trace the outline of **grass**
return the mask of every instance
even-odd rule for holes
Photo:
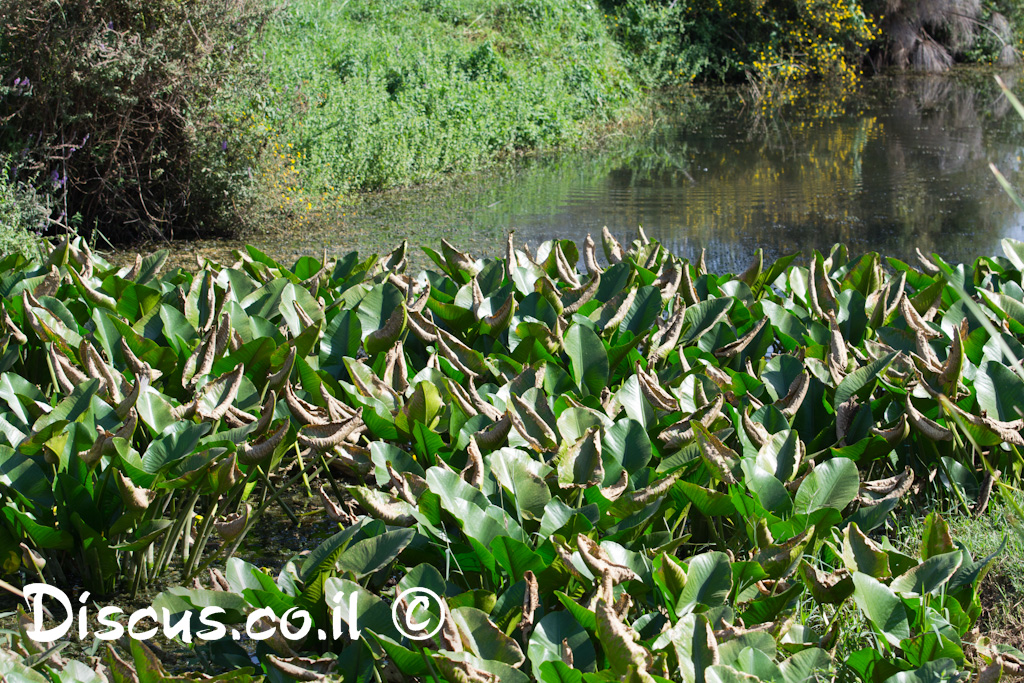
[[[976,518],[954,507],[948,510],[940,510],[949,524],[952,537],[965,545],[976,562],[991,555],[996,556],[989,572],[980,585],[979,594],[983,611],[975,630],[996,642],[1008,644],[1019,649],[1024,645],[1024,539],[1019,520],[1001,496],[994,494],[988,510]],[[903,550],[916,551],[920,543],[925,517],[924,511],[912,515],[909,510],[900,519],[897,527],[891,531],[894,545]],[[1024,501],[1024,495],[1017,493],[1016,498],[1018,505]]]
[[[330,2],[323,0],[296,0],[278,15],[261,44],[272,83],[267,92],[255,94],[247,110],[238,114],[254,133],[263,136],[270,161],[261,178],[277,211],[310,212],[355,191],[370,191],[431,181],[448,174],[479,169],[497,158],[527,151],[583,144],[592,133],[636,115],[647,100],[628,72],[600,13],[581,0],[402,0]]]
[[[42,197],[27,185],[10,179],[10,159],[0,159],[0,256],[15,253],[31,254],[36,245],[38,236],[42,230],[46,228],[49,211]]]

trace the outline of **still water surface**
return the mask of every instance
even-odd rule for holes
[[[324,245],[332,252],[389,248],[402,241],[436,247],[443,236],[478,255],[500,255],[508,229],[532,245],[556,237],[581,241],[588,232],[597,237],[605,224],[621,239],[633,239],[638,225],[683,257],[695,258],[703,247],[713,270],[737,272],[748,264],[753,251],[761,246],[769,257],[816,248],[826,252],[835,242],[845,242],[853,253],[872,251],[912,259],[915,247],[959,261],[1000,253],[999,240],[1006,235],[1024,240],[1024,217],[1000,188],[988,166],[993,161],[1016,187],[1024,187],[1024,126],[988,74],[966,78],[906,77],[868,80],[859,94],[836,97],[824,92],[803,92],[792,102],[765,116],[738,90],[688,94],[665,105],[657,124],[640,135],[620,136],[599,152],[564,154],[535,160],[443,185],[382,195],[365,201],[340,230],[286,235],[257,244],[288,263],[301,254],[318,254]]]

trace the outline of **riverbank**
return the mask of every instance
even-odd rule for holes
[[[252,132],[265,138],[264,168],[261,180],[269,207],[301,214],[334,204],[353,194],[431,182],[445,176],[480,169],[498,160],[549,149],[588,146],[606,132],[643,118],[648,113],[648,97],[629,72],[602,16],[583,3],[465,2],[417,2],[394,0],[371,4],[297,0],[276,16],[262,41],[271,87],[253,98],[250,109],[239,114],[249,119]]]

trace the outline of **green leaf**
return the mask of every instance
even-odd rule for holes
[[[522,580],[526,571],[531,571],[535,574],[539,574],[548,568],[548,564],[540,554],[531,549],[528,545],[512,538],[503,536],[495,538],[490,549],[495,559],[510,577],[513,583]]]
[[[525,656],[517,642],[499,630],[480,609],[468,606],[450,609],[450,617],[458,631],[464,646],[477,656],[485,660],[501,662],[510,666],[517,667],[525,662]]]
[[[142,465],[143,471],[149,474],[157,474],[165,471],[194,452],[200,440],[210,429],[211,423],[194,423],[182,421],[175,423],[159,438],[151,442],[142,458]]]
[[[921,560],[927,560],[932,557],[952,553],[955,549],[948,525],[938,512],[932,511],[925,519],[920,550]]]
[[[400,529],[358,541],[345,549],[336,562],[336,567],[339,572],[352,572],[358,580],[382,569],[392,562],[409,544],[416,535],[415,529]]]
[[[1024,382],[1006,366],[992,361],[984,361],[978,369],[974,385],[978,403],[980,409],[986,411],[988,416],[1003,421],[1014,421],[1024,415]]]
[[[674,499],[678,500],[684,504],[690,503],[708,518],[731,516],[737,512],[737,508],[728,494],[702,487],[684,480],[680,480],[674,484],[670,492]]]
[[[596,615],[593,611],[582,605],[576,600],[561,591],[556,590],[555,594],[559,601],[581,626],[591,631],[595,631],[597,627]]]
[[[847,401],[867,386],[873,386],[877,379],[893,361],[899,353],[892,352],[874,361],[865,366],[858,369],[846,376],[838,385],[835,392],[834,405],[839,406]]]
[[[545,661],[541,663],[538,670],[535,670],[535,677],[542,683],[583,683],[583,674],[577,670],[570,668],[560,660],[557,661]]]
[[[953,683],[966,680],[962,675],[958,673],[958,668],[953,660],[948,658],[943,658],[928,663],[916,670],[898,673],[886,679],[884,683]]]
[[[320,362],[322,367],[332,366],[341,367],[340,359],[345,356],[355,357],[359,350],[362,338],[362,330],[358,316],[352,310],[343,310],[334,316],[328,324],[321,342],[319,354]]]
[[[324,583],[324,601],[332,613],[336,612],[344,624],[351,626],[354,617],[359,630],[365,629],[377,634],[384,635],[396,641],[400,641],[402,637],[395,627],[391,608],[382,600],[355,582],[331,576]],[[355,595],[355,616],[348,613],[351,605],[352,595]]]
[[[677,601],[676,614],[681,617],[696,610],[698,606],[705,608],[715,607],[726,604],[732,585],[732,574],[728,556],[721,552],[709,552],[692,557],[687,564],[686,583]]]
[[[643,336],[661,313],[662,309],[661,291],[653,286],[643,286],[638,289],[633,303],[618,328],[620,334],[626,330],[637,336]]]
[[[604,343],[594,331],[584,325],[574,324],[565,334],[565,348],[570,360],[571,376],[579,388],[587,394],[598,396],[608,384],[609,376],[609,363]]]
[[[920,564],[894,579],[889,586],[894,592],[906,595],[913,595],[936,594],[942,590],[957,571],[962,563],[963,557],[962,553],[958,550],[952,552],[931,556]]]
[[[781,671],[784,683],[813,683],[818,680],[817,674],[829,668],[832,662],[827,652],[817,647],[812,647],[800,651],[782,662],[779,667]]]
[[[728,297],[713,299],[708,299],[688,308],[684,314],[684,333],[680,341],[681,344],[687,344],[697,339],[710,330],[729,312],[735,300]]]
[[[358,316],[358,326],[364,339],[371,333],[383,327],[394,311],[404,303],[405,298],[400,290],[394,285],[388,282],[374,286],[359,303],[356,312]]]
[[[847,569],[851,572],[858,571],[879,579],[887,578],[891,575],[888,554],[871,541],[858,527],[855,523],[851,523],[845,528],[842,556]]]
[[[527,648],[527,653],[533,669],[534,676],[539,680],[544,680],[542,664],[556,662],[561,664],[563,657],[563,647],[567,647],[573,658],[573,669],[577,671],[593,671],[596,663],[596,651],[587,631],[566,611],[554,611],[544,616],[535,626]]]
[[[807,514],[826,507],[842,510],[858,495],[860,482],[858,470],[854,462],[845,458],[834,458],[815,467],[802,482],[795,497],[794,510],[795,514]]]
[[[758,466],[775,476],[778,480],[785,482],[791,480],[801,463],[801,453],[799,436],[795,431],[787,429],[770,435],[769,440],[758,450],[757,459]]]
[[[907,613],[902,601],[890,588],[867,574],[856,571],[853,575],[855,589],[854,598],[859,608],[892,647],[897,648],[902,640],[910,637],[910,628]]]

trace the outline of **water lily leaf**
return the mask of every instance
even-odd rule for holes
[[[533,550],[526,544],[509,537],[499,537],[494,539],[490,549],[495,559],[508,574],[513,582],[521,581],[526,571],[532,571],[536,574],[540,574],[548,567],[548,563],[541,554]]]
[[[699,421],[695,421],[690,423],[699,445],[701,456],[705,463],[716,478],[727,484],[736,484],[737,480],[733,472],[739,464],[740,460],[739,455],[725,444],[714,434],[708,431]]]
[[[790,496],[784,485],[775,475],[772,471],[767,470],[752,458],[744,458],[741,462],[741,468],[744,474],[744,483],[765,510],[779,514],[788,511],[792,504]]]
[[[896,358],[897,352],[892,352],[847,375],[840,383],[836,389],[834,401],[835,406],[841,405],[860,392],[866,387],[873,386],[877,379]]]
[[[551,499],[551,493],[543,478],[550,470],[548,466],[542,465],[528,456],[525,452],[510,448],[503,448],[491,454],[487,458],[491,472],[500,485],[504,487],[513,497],[515,508],[524,518],[540,519],[543,515],[545,507]]]
[[[780,481],[784,482],[790,480],[799,468],[802,460],[802,449],[799,437],[795,431],[787,429],[770,435],[767,442],[759,448],[756,459],[758,466],[773,475]]]
[[[681,480],[675,483],[671,490],[672,496],[684,504],[690,503],[708,518],[731,516],[737,512],[737,508],[728,494],[705,488],[687,481]]]
[[[632,305],[618,326],[619,333],[627,331],[641,337],[647,331],[662,312],[662,301],[660,289],[653,286],[643,286],[638,289]]]
[[[369,448],[372,460],[374,464],[376,482],[378,486],[385,486],[390,482],[391,478],[387,468],[387,463],[391,464],[397,472],[407,472],[421,477],[425,476],[425,469],[408,453],[391,444],[384,441],[373,441]]]
[[[415,388],[400,411],[395,416],[395,426],[406,434],[412,434],[414,425],[421,425],[429,429],[435,428],[440,421],[445,405],[437,388],[432,382],[422,381],[416,383]]]
[[[654,409],[643,395],[638,375],[632,374],[624,381],[614,396],[615,400],[625,411],[627,416],[636,422],[645,430],[654,425],[657,421]]]
[[[538,669],[539,673],[534,674],[538,681],[542,681],[545,683],[583,683],[583,673],[569,667],[560,660],[548,660],[542,662]],[[531,661],[534,659],[531,655]]]
[[[782,662],[779,666],[784,683],[811,683],[818,680],[817,675],[822,671],[828,669],[831,663],[831,659],[826,651],[816,647],[812,647],[800,651]]]
[[[730,658],[727,653],[726,645],[730,645],[735,641],[730,641],[719,647],[723,662],[733,667],[738,671],[755,677],[759,681],[782,681],[782,673],[779,667],[766,652],[756,647],[750,646],[745,647],[738,652],[735,658]],[[775,641],[770,640],[772,647]]]
[[[274,323],[283,318],[293,336],[298,336],[306,329],[296,312],[296,306],[312,319],[313,324],[317,325],[323,320],[324,314],[319,305],[306,289],[293,283],[287,278],[282,277],[273,280],[252,293],[239,303],[249,316],[258,316]],[[371,331],[379,328],[380,324],[368,329]],[[392,309],[388,308],[389,316]],[[359,310],[363,309],[362,303]]]
[[[872,647],[855,651],[846,658],[845,664],[864,681],[883,681],[895,674],[912,668],[910,664],[903,659],[893,657],[882,649]]]
[[[648,464],[653,456],[653,447],[646,431],[640,423],[630,418],[620,418],[609,428],[605,430],[602,441],[602,458],[606,473],[605,484],[617,481],[620,471],[624,470],[631,475]]]
[[[386,636],[396,641],[400,641],[402,637],[395,627],[391,608],[382,600],[355,582],[343,578],[329,577],[324,583],[324,601],[333,616],[336,612],[343,623],[351,627],[354,621],[359,629],[365,629],[374,633]],[[349,612],[354,603],[355,611],[354,616]]]
[[[856,525],[852,523],[845,528],[842,556],[846,568],[851,572],[861,572],[878,579],[887,578],[891,575],[888,554],[864,534]]]
[[[29,505],[39,504],[48,508],[52,503],[51,487],[48,477],[34,459],[7,446],[0,445],[0,483],[10,491],[29,502]]]
[[[342,357],[356,357],[362,341],[362,329],[359,316],[350,310],[343,310],[335,315],[327,325],[321,342],[319,354],[321,367],[340,367]]]
[[[1024,242],[1011,238],[1003,238],[1000,243],[1003,251],[1007,258],[1018,271],[1024,272]]]
[[[482,659],[468,652],[445,652],[432,655],[432,660],[434,664],[448,680],[458,680],[453,673],[452,662],[461,662],[487,674],[492,675],[494,680],[511,683],[529,683],[529,676],[518,669],[499,661]]]
[[[932,557],[952,553],[955,549],[948,524],[938,512],[931,512],[925,520],[920,551],[921,560],[927,560]]]
[[[965,660],[964,652],[960,645],[944,635],[935,631],[929,631],[918,635],[901,643],[901,648],[910,664],[914,666],[923,666],[931,662],[943,659],[952,659],[958,666],[962,666]]]

